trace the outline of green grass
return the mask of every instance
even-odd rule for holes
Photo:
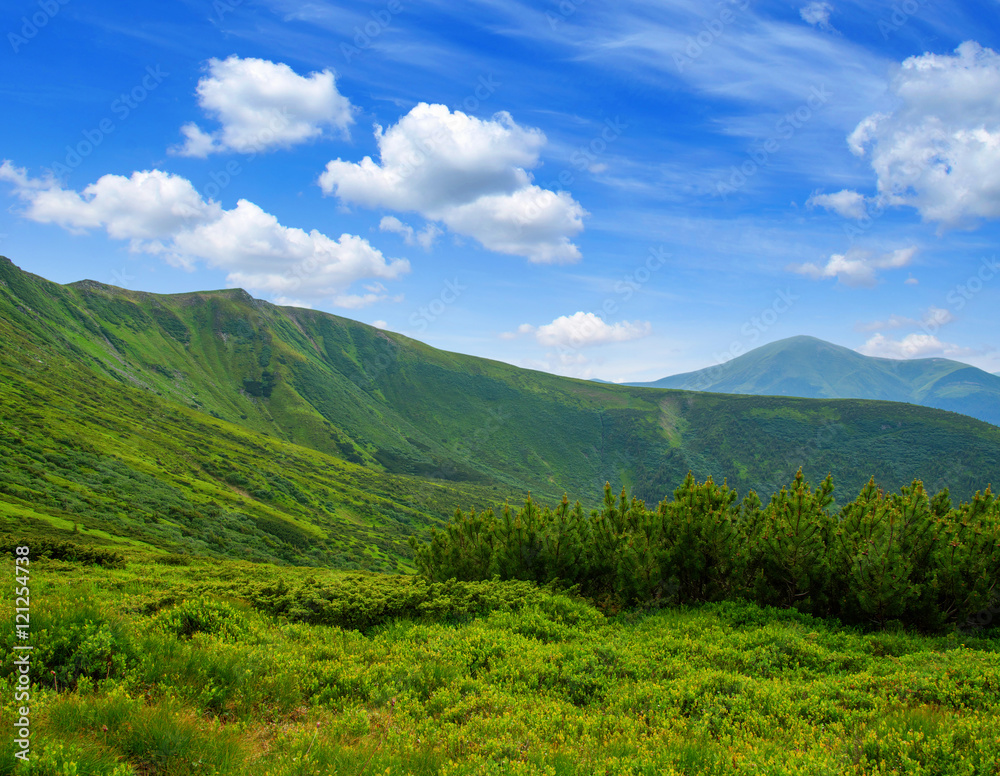
[[[0,269],[0,453],[0,530],[27,537],[70,538],[121,548],[384,571],[411,568],[408,538],[437,523],[456,506],[481,508],[519,500],[529,491],[551,504],[570,492],[589,508],[599,504],[604,481],[627,485],[634,496],[655,504],[692,472],[700,480],[712,476],[741,492],[774,493],[801,467],[813,482],[832,472],[838,488],[833,497],[843,504],[872,476],[890,491],[921,478],[932,493],[947,485],[954,498],[965,500],[1000,472],[1000,429],[964,417],[908,405],[848,400],[825,401],[651,390],[573,380],[437,350],[408,338],[325,313],[270,305],[237,290],[165,295],[129,291],[86,281],[64,287],[21,271],[3,258]]]
[[[418,583],[412,578],[338,573],[227,561],[194,561],[183,567],[138,563],[110,571],[63,561],[39,560],[32,565],[32,640],[39,648],[33,667],[31,768],[15,764],[7,736],[0,745],[0,774],[351,774],[797,774],[1000,774],[1000,738],[996,735],[1000,697],[1000,642],[988,635],[919,636],[898,631],[869,634],[791,611],[728,603],[606,617],[582,600],[522,583],[486,583],[471,597],[467,588],[422,590],[424,607],[397,608],[357,629],[309,622],[301,613],[272,614],[274,601],[258,594],[264,588],[328,590],[327,609],[340,611],[338,601],[373,604]],[[6,628],[0,676],[1,724],[8,730],[14,721],[10,630]],[[0,621],[10,622],[13,604],[8,585],[0,591]]]

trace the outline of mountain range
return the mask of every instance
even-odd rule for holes
[[[590,508],[598,503],[606,480],[651,504],[668,495],[688,473],[727,481],[743,495],[752,488],[765,499],[790,481],[799,465],[814,483],[832,472],[838,500],[851,500],[870,476],[891,490],[920,477],[932,491],[947,485],[955,498],[966,498],[1000,474],[1000,428],[958,414],[894,402],[738,396],[593,383],[435,349],[408,337],[319,311],[272,305],[237,289],[162,295],[123,289],[86,280],[62,286],[28,273],[2,257],[0,268],[0,531],[56,538],[85,533],[94,542],[143,544],[170,551],[387,570],[408,564],[407,538],[446,518],[456,507],[481,509],[532,495],[551,504],[567,493]]]
[[[855,351],[813,337],[798,336],[767,344],[719,365],[654,381],[629,385],[735,394],[790,396],[809,398],[854,398],[904,402],[957,412],[1000,426],[1000,377],[960,362],[942,358],[900,360],[865,356]]]

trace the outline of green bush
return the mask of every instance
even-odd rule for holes
[[[253,626],[246,616],[231,604],[203,596],[199,596],[157,613],[153,618],[156,625],[179,638],[188,639],[198,633],[213,635],[224,641],[240,641],[247,638],[253,631]]]
[[[502,580],[429,582],[419,577],[352,574],[321,582],[313,578],[293,587],[284,583],[244,586],[236,592],[260,610],[290,621],[337,626],[342,628],[365,630],[399,619],[458,621],[496,611],[513,611],[534,605],[555,621],[570,625],[595,622],[601,616],[586,604],[567,595],[540,588],[530,582]]]
[[[17,546],[29,546],[31,558],[47,558],[79,563],[86,565],[98,565],[108,568],[122,568],[127,564],[124,556],[114,551],[83,545],[68,541],[57,541],[46,539],[17,540],[13,539],[2,539],[0,543],[0,552],[12,554]]]
[[[995,591],[1000,572],[1000,503],[989,489],[954,509],[945,490],[930,499],[919,480],[893,494],[885,494],[871,479],[855,500],[832,512],[834,484],[829,476],[813,490],[800,469],[789,485],[774,495],[765,508],[753,491],[739,503],[736,492],[709,479],[700,484],[689,474],[674,496],[651,510],[623,490],[617,498],[607,483],[602,509],[586,515],[578,503],[572,508],[566,496],[554,510],[539,507],[529,496],[521,510],[456,512],[443,531],[432,530],[428,544],[411,539],[417,569],[431,585],[453,579],[475,584],[491,578],[577,585],[581,593],[613,613],[624,607],[648,609],[679,603],[752,600],[761,605],[787,607],[881,630],[895,622],[929,631],[990,618],[977,616],[995,604]],[[448,610],[449,603],[435,603],[433,598],[421,604],[428,612]]]
[[[108,679],[123,678],[129,668],[137,664],[140,653],[133,631],[123,619],[99,606],[87,595],[71,599],[60,597],[47,601],[45,607],[34,607],[31,621],[34,649],[32,653],[32,674],[38,684],[62,691],[75,689],[82,680],[95,683]],[[0,673],[8,677],[13,675],[13,633],[4,637],[8,647]]]

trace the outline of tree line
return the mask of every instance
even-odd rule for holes
[[[813,489],[800,472],[765,505],[753,491],[740,500],[736,491],[709,478],[700,484],[690,473],[672,497],[652,509],[623,491],[616,497],[607,483],[601,508],[588,512],[565,496],[554,509],[539,506],[529,495],[522,507],[464,513],[458,508],[443,530],[432,529],[429,544],[410,539],[419,572],[431,581],[504,579],[566,584],[613,612],[623,607],[656,606],[727,600],[751,600],[763,605],[787,607],[856,624],[883,628],[892,621],[925,630],[977,624],[976,614],[995,609],[1000,586],[1000,502],[988,488],[955,508],[946,489],[930,497],[919,480],[895,493],[886,493],[871,479],[854,501],[833,512],[833,480],[829,476]]]

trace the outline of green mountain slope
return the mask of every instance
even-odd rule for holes
[[[413,340],[326,313],[271,305],[237,290],[171,295],[142,294],[86,281],[63,286],[29,274],[0,260],[0,505],[1,527],[61,535],[77,526],[97,540],[145,542],[165,549],[371,568],[393,567],[410,555],[404,539],[461,506],[481,508],[532,493],[550,503],[564,493],[596,506],[605,480],[653,503],[672,491],[689,471],[768,495],[788,482],[799,464],[813,481],[833,472],[839,496],[849,501],[871,475],[893,490],[919,476],[933,489],[948,484],[956,497],[966,498],[1000,473],[1000,429],[961,416],[907,405],[853,401],[823,401],[652,390],[569,379],[434,349]]]
[[[811,337],[799,336],[768,344],[718,366],[664,378],[653,382],[632,384],[654,387],[697,390],[723,393],[805,397],[810,398],[858,398],[905,402],[962,413],[1000,426],[1000,377],[959,362],[940,358],[901,360],[868,357],[849,349]]]

